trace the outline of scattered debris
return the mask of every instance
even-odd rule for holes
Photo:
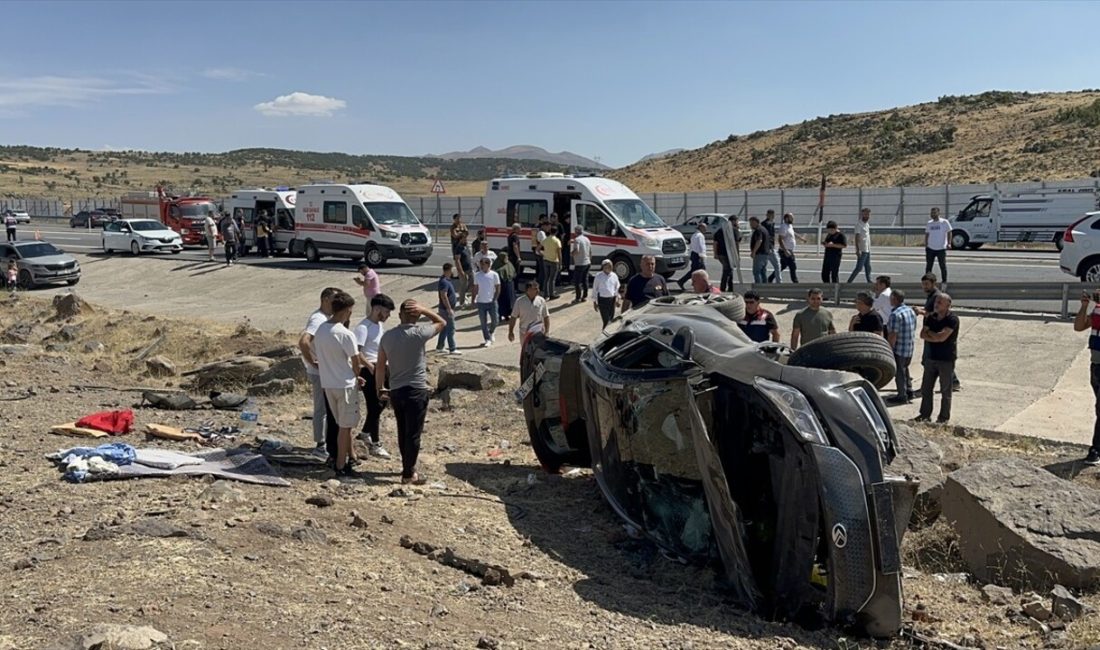
[[[368,522],[356,511],[352,511],[350,514],[351,520],[349,526],[360,529],[364,529],[368,528]]]
[[[488,564],[476,559],[465,558],[458,555],[453,548],[448,547],[441,549],[427,543],[412,540],[407,534],[400,538],[400,545],[404,548],[410,549],[417,554],[426,556],[430,560],[463,571],[471,575],[481,578],[483,584],[489,586],[502,585],[510,587],[514,586],[516,579],[508,569],[502,566]]]
[[[145,360],[146,369],[149,375],[153,377],[167,377],[177,375],[176,365],[171,360],[166,357],[161,355],[157,355]]]
[[[306,499],[306,503],[321,508],[325,508],[334,505],[334,500],[330,495],[320,495],[312,496]]]
[[[248,396],[273,396],[286,395],[292,393],[295,388],[295,380],[289,378],[285,379],[271,379],[262,383],[255,383],[247,389]]]
[[[499,650],[500,646],[500,642],[496,639],[492,637],[482,635],[478,639],[476,647],[480,650]]]
[[[247,496],[237,487],[228,481],[224,480],[217,480],[207,487],[200,495],[200,499],[205,501],[229,503],[234,502],[242,502],[247,501]]]

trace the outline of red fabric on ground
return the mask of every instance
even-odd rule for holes
[[[77,427],[90,428],[106,432],[115,435],[122,435],[130,432],[134,422],[133,411],[129,409],[121,411],[106,411],[89,414],[76,422]]]

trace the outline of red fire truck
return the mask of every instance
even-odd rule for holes
[[[157,187],[156,192],[132,193],[121,198],[121,219],[151,219],[160,221],[172,230],[180,234],[184,245],[205,245],[203,222],[208,212],[214,212],[217,220],[218,207],[211,198],[199,196],[173,196],[166,194],[162,187]]]

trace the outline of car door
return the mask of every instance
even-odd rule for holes
[[[546,471],[554,472],[564,465],[588,467],[591,463],[587,429],[583,415],[580,361],[584,346],[539,334],[535,334],[523,344],[521,355],[521,385],[515,396],[522,402],[532,447]]]
[[[120,224],[117,222],[106,225],[101,233],[102,244],[104,251],[111,250],[119,250],[120,246],[117,237],[119,232]]]

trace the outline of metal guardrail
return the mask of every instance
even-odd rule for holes
[[[1068,282],[1033,282],[1029,283],[1009,282],[1002,283],[980,282],[948,282],[942,284],[942,290],[948,293],[955,302],[966,301],[1057,301],[1061,303],[1061,318],[1069,318],[1069,303],[1078,299],[1082,291],[1090,288],[1087,284]],[[858,292],[869,290],[866,283],[817,284],[813,283],[768,283],[747,285],[746,290],[750,287],[764,298],[787,300],[805,299],[809,289],[817,287],[822,290],[826,299],[838,306],[853,302]],[[905,291],[909,304],[923,304],[924,294],[919,283],[895,283],[893,287]]]

